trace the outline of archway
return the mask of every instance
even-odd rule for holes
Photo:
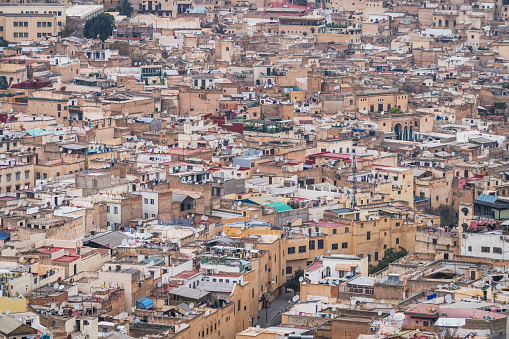
[[[393,132],[394,130],[396,140],[401,140],[402,127],[400,123],[397,123],[394,127],[394,128]]]

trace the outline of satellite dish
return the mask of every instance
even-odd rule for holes
[[[501,268],[499,267],[497,267],[496,270],[497,272],[501,272]]]
[[[386,300],[382,299],[381,302],[383,304],[386,302],[384,301]]]
[[[454,156],[457,154],[454,152],[452,152],[451,155]]]
[[[227,235],[225,234],[227,233],[223,232],[220,234],[224,237]]]
[[[107,229],[109,231],[111,231],[112,227],[111,229],[111,226],[108,226]]]
[[[193,304],[195,303],[191,303],[190,305],[189,303],[189,307],[192,309],[193,309],[195,305]]]
[[[258,215],[256,214],[254,214],[254,218],[257,219],[258,217]]]
[[[237,205],[238,203],[238,206],[241,206],[242,202],[240,201],[238,201]]]
[[[195,238],[198,238],[199,236],[199,234],[197,233],[195,233]]]
[[[300,277],[299,278],[299,282],[303,282],[304,278],[302,276]]]
[[[150,266],[154,266],[155,264],[155,263],[152,259],[149,263]]]
[[[240,229],[237,233],[238,236],[239,234],[239,237],[242,233],[242,232]]]
[[[395,311],[393,310],[391,310],[390,313],[391,316],[394,316],[395,315]]]
[[[380,316],[382,315],[382,311],[378,311],[377,315],[378,313],[378,316]]]
[[[56,308],[56,304],[54,303],[51,304],[51,309],[55,309]]]
[[[244,226],[241,226],[241,227],[242,232],[245,228]]]
[[[500,284],[498,284],[494,287],[498,290],[500,290],[502,287],[502,285]]]
[[[139,220],[138,223],[138,225],[141,225],[142,224],[142,220]]]
[[[123,239],[122,241],[122,245],[125,245],[123,246],[127,245],[128,242],[127,239]]]
[[[398,334],[400,331],[399,327],[398,329],[397,327],[394,332],[396,334]]]
[[[296,302],[300,299],[300,296],[299,295],[295,295],[293,298],[293,301]]]
[[[158,288],[161,288],[162,284],[161,282],[158,282],[157,285]]]
[[[428,221],[427,223],[427,227],[428,225],[429,227],[433,225],[434,224],[430,221]]]
[[[438,285],[437,287],[438,289],[442,289],[442,285]]]
[[[59,284],[57,283],[56,282],[53,286],[56,291],[59,287]]]
[[[79,310],[80,306],[78,303],[75,303],[73,307],[75,310]]]
[[[260,169],[257,169],[256,172],[259,173],[260,171]]]
[[[329,255],[331,252],[331,250],[328,250]]]
[[[260,329],[260,325],[256,325],[255,330],[256,331],[258,332]]]

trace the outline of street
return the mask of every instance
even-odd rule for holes
[[[289,307],[291,303],[287,302],[293,298],[293,293],[286,293],[277,297],[272,303],[271,307],[267,310],[264,308],[259,311],[258,316],[258,325],[263,328],[271,326],[275,326],[281,324],[281,319],[282,319],[281,315],[282,311],[286,311]]]

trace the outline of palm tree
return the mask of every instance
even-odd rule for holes
[[[133,15],[134,9],[130,0],[121,0],[117,7],[117,11],[121,14],[119,15],[124,15],[130,17]]]

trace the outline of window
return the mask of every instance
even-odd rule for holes
[[[30,172],[29,171],[25,171],[25,179],[29,179],[30,176]]]
[[[317,243],[318,249],[323,249],[324,247],[324,240],[318,240],[318,245]]]
[[[493,253],[500,254],[502,254],[502,248],[498,247],[493,247]]]
[[[349,227],[345,227],[345,233],[349,233]]]
[[[378,252],[375,252],[374,256],[374,260],[377,261],[378,261]]]
[[[18,27],[18,22],[13,22],[13,26],[15,27]]]
[[[337,234],[337,229],[333,229],[333,234]]]
[[[370,240],[371,238],[371,234],[368,230],[367,235],[367,240]]]
[[[348,242],[343,242],[342,245],[342,249],[347,249],[348,247]]]
[[[437,239],[432,239],[432,241],[433,245],[437,245]]]
[[[471,252],[472,250],[472,246],[468,246],[468,251]]]
[[[337,250],[338,248],[338,244],[336,243],[334,244],[332,244],[332,250]]]
[[[148,200],[146,197],[144,200],[145,205],[146,204],[148,204]]]
[[[490,247],[481,247],[481,252],[484,253],[490,253]]]
[[[11,180],[11,174],[7,174],[6,177],[7,182],[10,182]]]
[[[114,214],[118,214],[118,207],[114,207]]]
[[[110,213],[110,206],[107,206],[107,213]]]
[[[292,274],[292,267],[291,266],[287,266],[286,269],[286,274]]]
[[[310,240],[309,243],[309,250],[314,250],[315,248],[315,240]]]
[[[299,253],[305,253],[306,251],[306,246],[299,246]]]
[[[155,200],[154,199],[150,199],[150,204],[153,205],[155,204]]]
[[[295,252],[295,247],[289,247],[288,250],[288,254],[294,254]]]
[[[397,244],[401,243],[399,242],[399,238],[396,238],[396,244]]]

